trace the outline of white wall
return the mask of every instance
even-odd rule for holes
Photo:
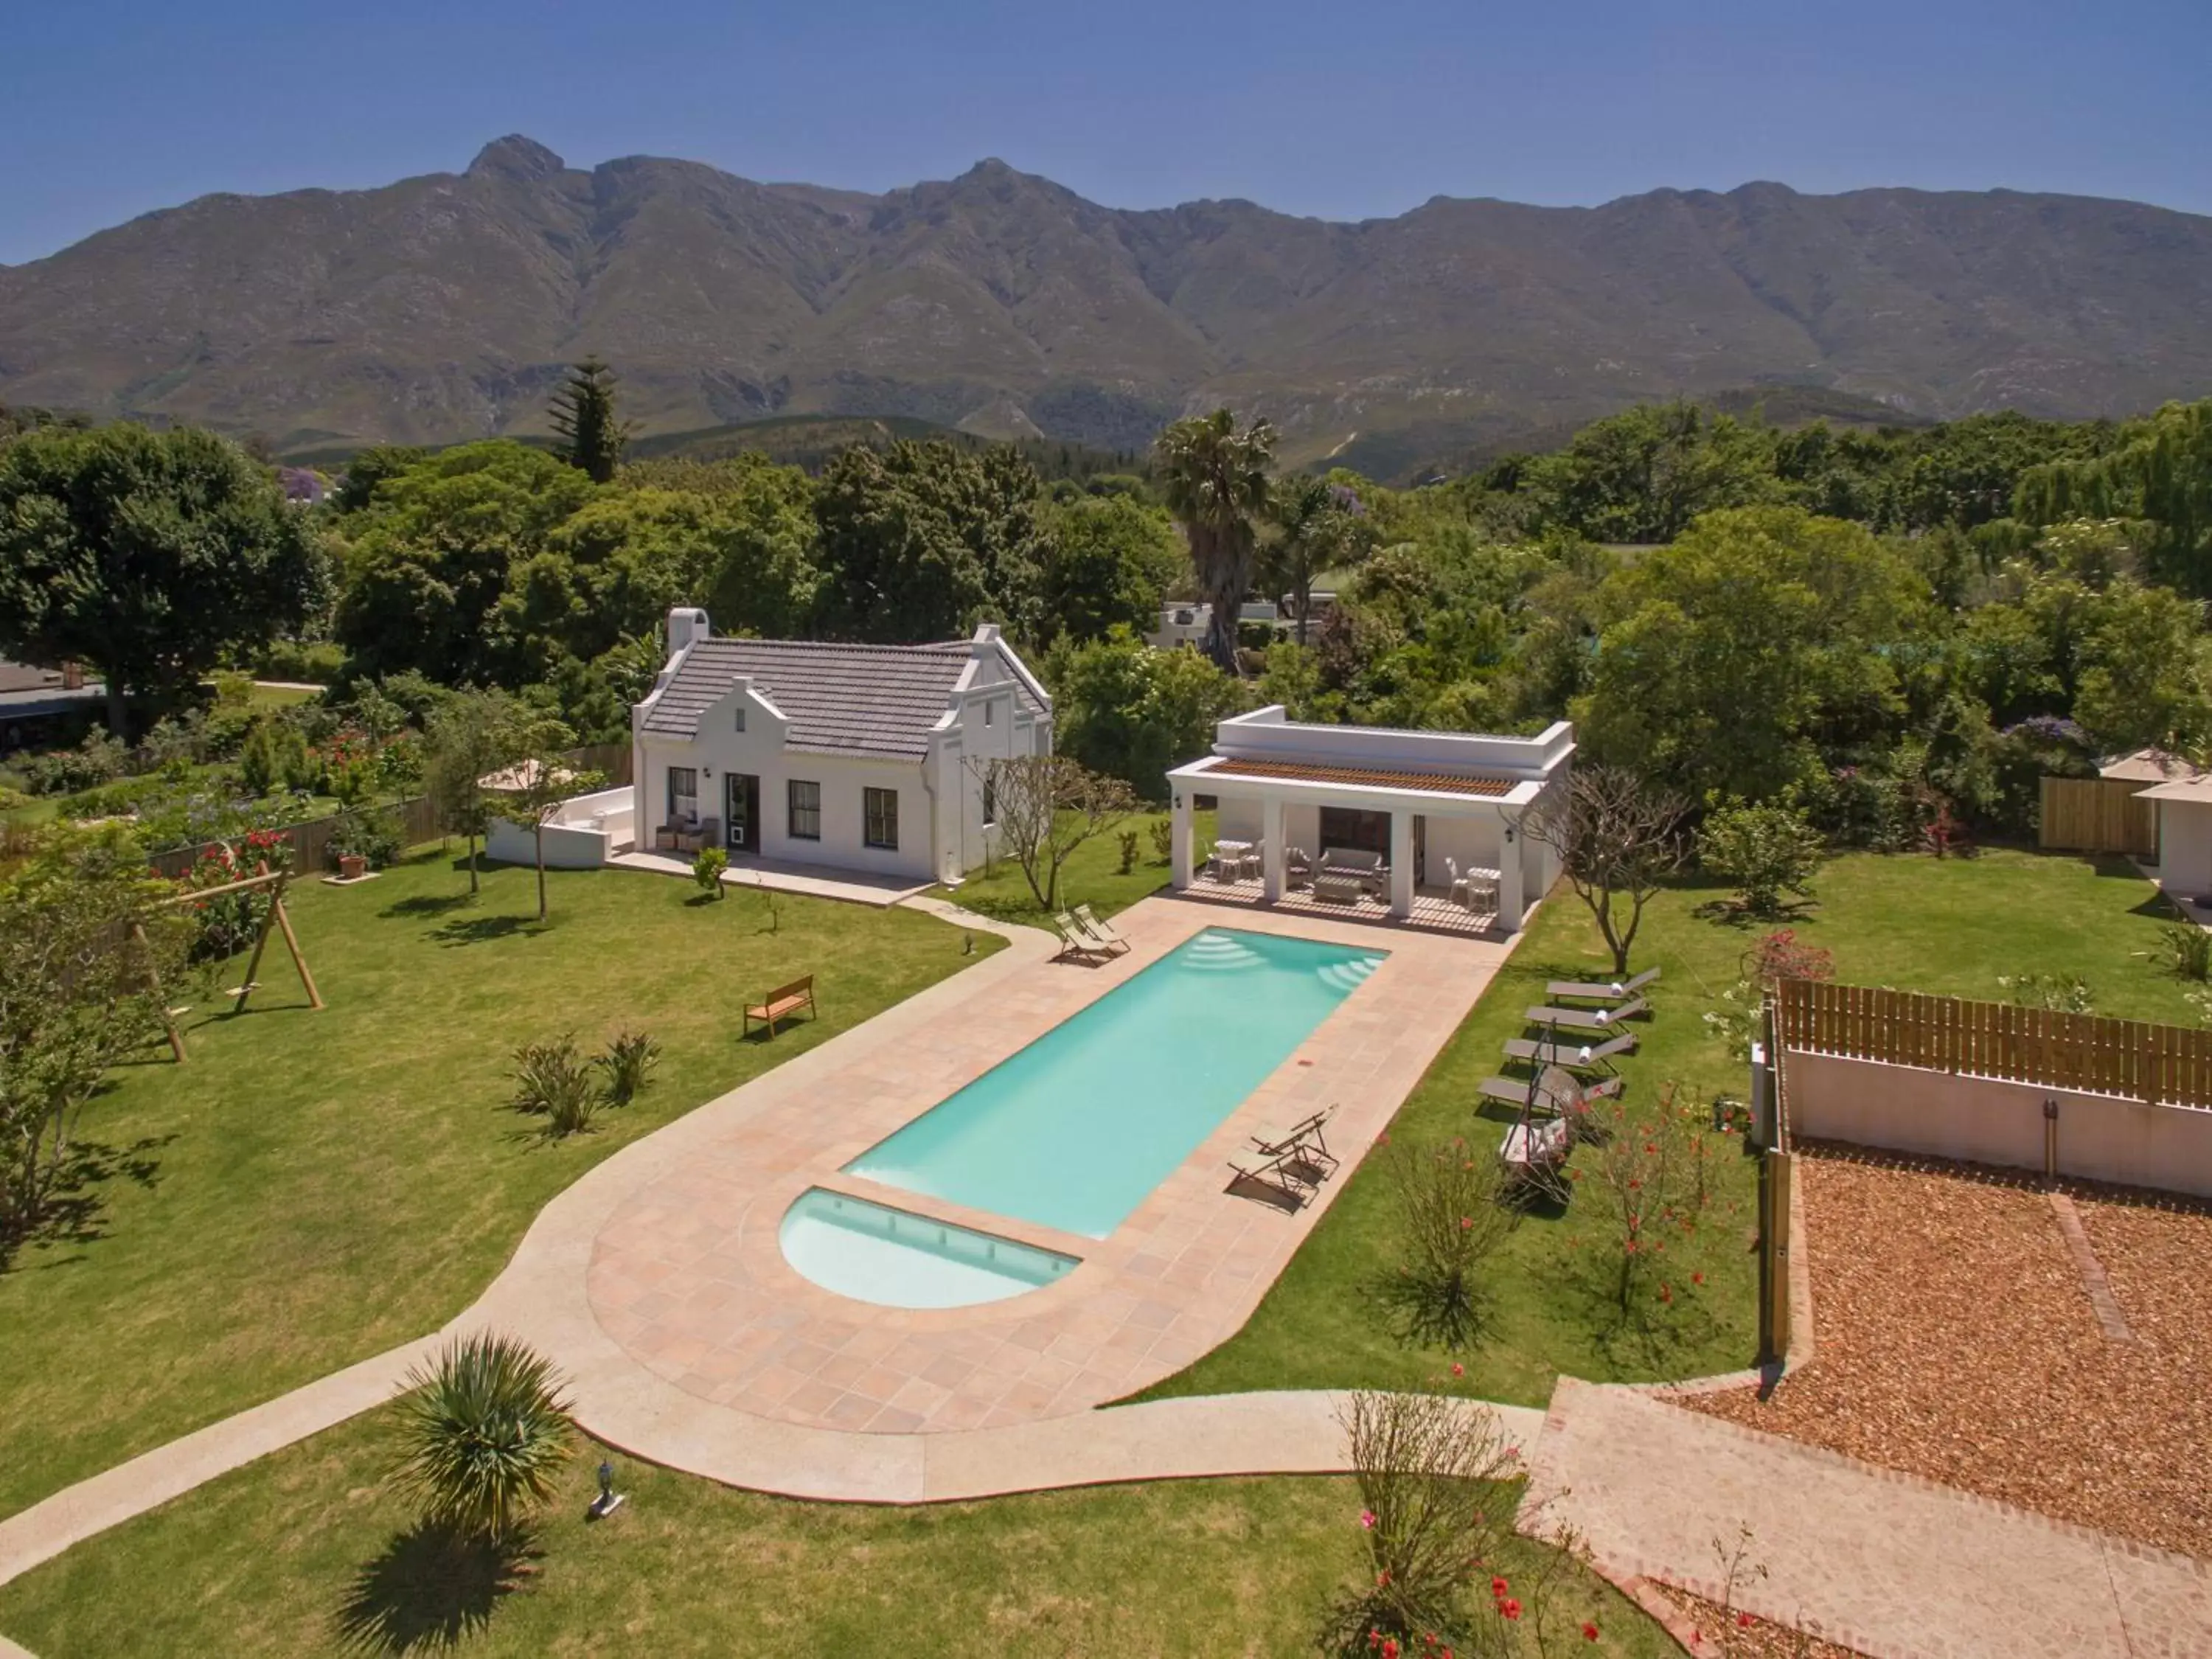
[[[1386,769],[1397,765],[1430,770],[1470,769],[1522,781],[1542,780],[1567,759],[1575,746],[1572,723],[1559,720],[1533,739],[1485,734],[1304,724],[1288,721],[1280,706],[1271,706],[1218,723],[1214,752],[1222,756]]]
[[[2163,890],[2191,898],[2212,893],[2212,804],[2167,799],[2158,801],[2160,847],[2159,880]]]
[[[997,849],[999,833],[983,819],[983,771],[988,762],[1053,752],[1049,714],[1039,719],[1024,714],[1016,691],[1016,673],[1000,649],[979,647],[937,734],[935,749],[929,763],[934,811],[934,873],[941,879],[981,866]]]
[[[2059,1102],[2057,1169],[2066,1175],[2212,1197],[2212,1111],[1971,1077],[1843,1057],[1792,1051],[1784,1055],[1785,1101],[1792,1132],[1802,1136],[2033,1170],[2045,1165],[2045,1099]]]

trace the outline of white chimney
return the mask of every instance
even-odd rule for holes
[[[710,626],[708,613],[702,609],[690,607],[678,607],[671,609],[666,620],[667,647],[672,657],[680,653],[694,642],[710,637]]]

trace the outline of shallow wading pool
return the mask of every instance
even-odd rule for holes
[[[1385,953],[1268,934],[1209,927],[854,1160],[846,1171],[877,1182],[1091,1238],[1105,1238],[1237,1109],[1383,960]],[[909,1261],[911,1241],[893,1229],[878,1233],[865,1252],[877,1263],[828,1288],[893,1306],[949,1306],[951,1300],[915,1301],[915,1275],[932,1283],[944,1269]],[[804,1273],[808,1266],[792,1255],[787,1216],[786,1254]]]

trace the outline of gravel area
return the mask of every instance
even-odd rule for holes
[[[1830,1147],[1807,1148],[1800,1162],[1810,1249],[1817,1358],[1763,1403],[1749,1390],[1681,1398],[1676,1403],[2082,1524],[2212,1559],[2212,1211],[2182,1200],[2069,1182],[2067,1188],[2134,1340],[2118,1342],[2106,1336],[2041,1183],[2006,1172]]]
[[[1856,1651],[1766,1620],[1725,1612],[1719,1605],[1667,1584],[1653,1586],[1676,1610],[1698,1640],[1692,1651],[1705,1659],[1859,1659]]]

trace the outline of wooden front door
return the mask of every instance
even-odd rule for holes
[[[726,846],[731,852],[758,852],[761,819],[760,781],[757,775],[725,773],[725,818]]]

